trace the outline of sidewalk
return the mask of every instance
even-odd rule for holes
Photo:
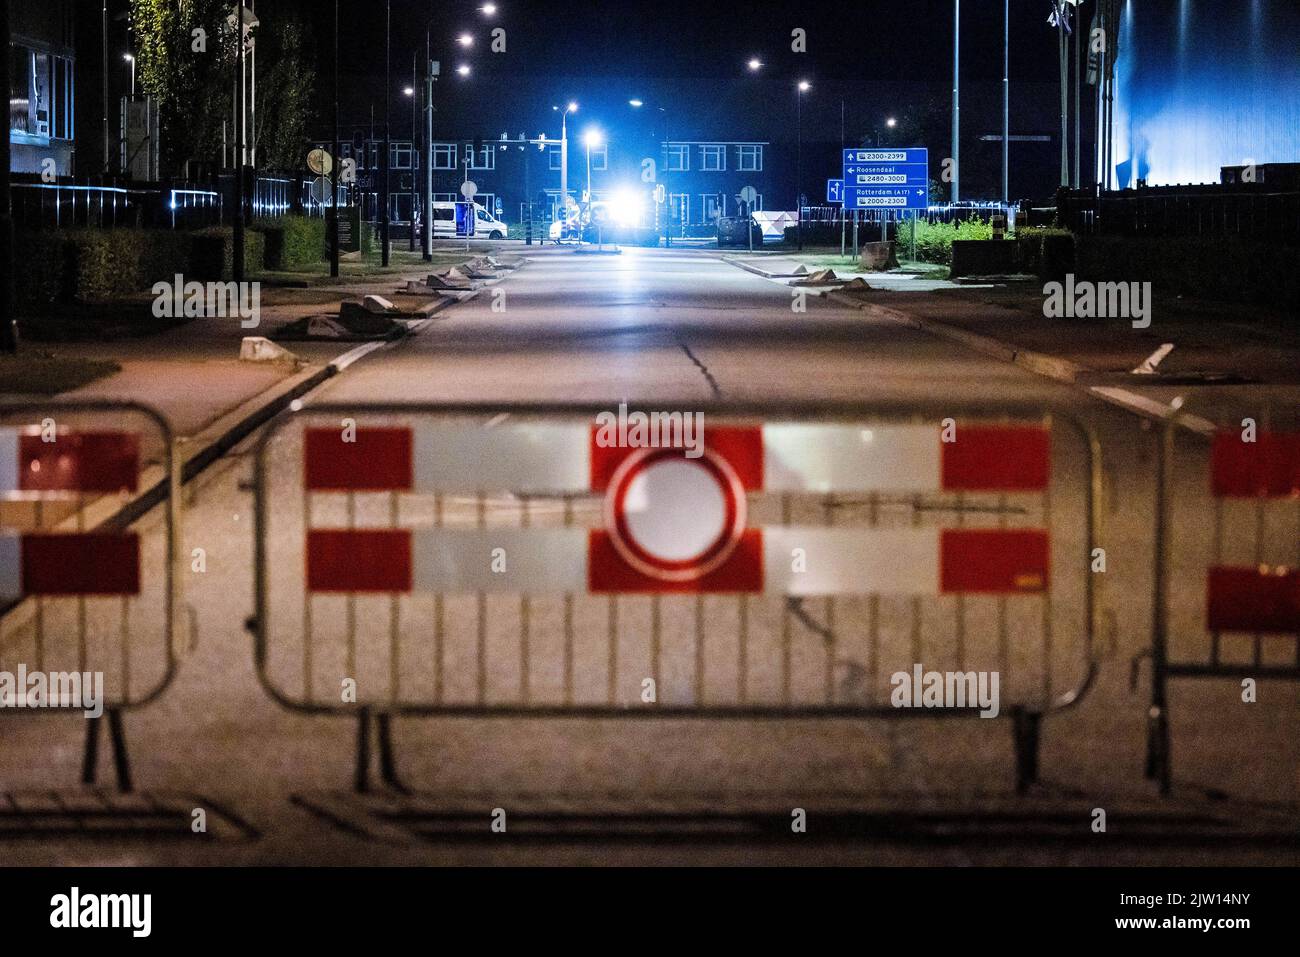
[[[1154,294],[1148,328],[1135,328],[1130,320],[1050,318],[1044,314],[1044,287],[1040,281],[968,283],[929,279],[908,272],[862,273],[836,270],[839,281],[862,277],[871,288],[807,287],[834,302],[860,309],[872,320],[904,323],[1067,384],[1085,388],[1101,398],[1150,418],[1167,419],[1181,406],[1199,411],[1213,421],[1226,422],[1246,402],[1266,396],[1272,405],[1300,400],[1300,334],[1293,315],[1250,305],[1205,302]],[[792,257],[737,257],[727,257],[732,264],[783,284],[800,261]],[[1167,343],[1173,346],[1149,375],[1133,372]],[[1205,419],[1187,418],[1200,432],[1212,427]],[[1206,411],[1212,404],[1218,415]]]

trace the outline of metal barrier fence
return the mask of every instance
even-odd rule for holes
[[[1242,236],[1256,241],[1294,244],[1300,241],[1300,193],[1258,185],[1254,187],[1174,187],[1102,192],[1099,196],[1094,190],[1064,191],[1059,195],[1059,215],[1065,227],[1077,233],[1092,234],[1161,237],[1186,236]]]
[[[107,718],[119,788],[132,790],[122,712],[154,701],[171,682],[177,664],[173,640],[178,581],[175,569],[180,504],[169,491],[180,484],[169,425],[155,411],[130,403],[46,403],[0,405],[0,670],[9,688],[0,690],[0,716],[39,713],[54,707],[88,712],[82,780],[95,782],[101,722]],[[158,518],[131,529],[150,503],[166,499]]]
[[[792,409],[754,406],[707,413],[694,458],[682,413],[657,420],[679,438],[672,448],[637,447],[631,432],[609,434],[612,413],[584,406],[320,405],[284,413],[268,427],[256,450],[255,664],[268,695],[291,711],[358,717],[357,789],[368,787],[373,719],[377,719],[381,777],[395,786],[391,716],[826,718],[975,717],[976,681],[997,681],[998,714],[1012,719],[1019,788],[1036,779],[1040,718],[1079,700],[1092,682],[1096,591],[1089,561],[1095,543],[1100,464],[1096,437],[1069,415],[1015,408],[930,410],[898,407]],[[960,705],[921,708],[928,672],[952,673]],[[916,678],[916,707],[900,707],[901,687]]]
[[[1186,410],[1164,430],[1158,473],[1154,627],[1152,649],[1152,702],[1149,714],[1146,777],[1157,780],[1163,794],[1170,790],[1172,769],[1168,684],[1174,678],[1225,678],[1300,681],[1300,407],[1248,401],[1235,405],[1240,411],[1232,428],[1217,428]]]

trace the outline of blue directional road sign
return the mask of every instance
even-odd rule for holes
[[[928,150],[923,148],[893,149],[878,148],[874,149],[844,149],[843,200],[846,208],[867,209],[919,209],[928,206]]]
[[[841,179],[827,179],[827,191],[826,198],[828,203],[843,203],[843,195],[844,181]]]

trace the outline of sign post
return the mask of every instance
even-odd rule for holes
[[[846,211],[843,206],[843,195],[844,179],[827,179],[827,204],[839,204],[841,208],[841,259],[845,253]]]

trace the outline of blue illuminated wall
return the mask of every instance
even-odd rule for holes
[[[1116,186],[1134,186],[1140,177],[1151,185],[1219,182],[1219,167],[1249,163],[1300,162],[1300,0],[1126,0],[1123,11],[1117,64],[1118,84],[1114,118]]]

